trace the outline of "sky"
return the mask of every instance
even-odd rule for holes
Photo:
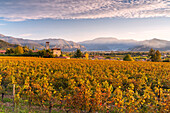
[[[87,40],[91,40],[95,38],[102,37],[112,37],[120,39],[148,40],[150,39],[157,38],[170,41],[170,0],[0,0],[0,34],[11,36],[19,38],[39,40],[40,39],[55,38],[59,38],[73,41],[77,42]]]

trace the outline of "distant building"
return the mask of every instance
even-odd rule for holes
[[[36,53],[40,50],[32,50],[33,53]]]
[[[0,50],[0,54],[5,54],[6,52],[6,50]]]
[[[51,49],[53,53],[53,55],[55,55],[60,56],[61,54],[61,49],[59,48],[54,48],[52,49]]]
[[[59,48],[53,48],[51,49],[53,53],[53,55],[57,55],[59,57],[61,54],[61,49]],[[46,42],[46,50],[50,49],[49,42]]]
[[[46,50],[50,49],[49,44],[49,42],[46,42]]]

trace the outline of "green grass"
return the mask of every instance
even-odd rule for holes
[[[15,113],[48,113],[48,108],[44,109],[44,108],[35,103],[32,103],[31,107],[32,106],[29,110],[28,105],[29,107],[28,101],[27,101],[20,99],[18,103],[16,103],[15,108]],[[8,98],[4,98],[2,103],[2,99],[0,97],[0,113],[13,113],[13,99]],[[57,110],[52,110],[52,113],[62,113],[65,111],[61,110],[59,110],[55,111]],[[61,106],[59,105],[54,105],[53,108],[58,108]],[[48,103],[45,104],[48,106]]]
[[[9,102],[11,102],[12,104],[13,100],[14,99],[4,98],[3,101],[4,103]],[[0,100],[1,101],[2,101],[1,97]]]
[[[20,107],[16,107],[14,112],[17,113],[48,113],[48,109],[44,110],[45,109],[35,109],[31,108],[30,110],[27,108],[23,108],[21,105]],[[0,105],[0,113],[13,113],[13,109],[12,106],[8,107],[9,106]],[[62,113],[65,111],[61,110],[57,110],[59,111],[52,110],[52,113]]]

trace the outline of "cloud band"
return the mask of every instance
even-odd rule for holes
[[[86,19],[107,18],[119,17],[126,18],[137,18],[158,17],[170,17],[170,3],[166,0],[28,0],[3,0],[5,1],[0,1],[0,17],[4,19],[2,20],[13,21],[23,21],[29,19],[41,19],[45,18],[58,19]]]

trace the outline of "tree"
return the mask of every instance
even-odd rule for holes
[[[12,48],[7,48],[6,50],[6,54],[11,54],[15,53],[15,50]]]
[[[29,52],[29,48],[26,46],[23,47],[24,53],[28,53]]]
[[[53,58],[54,57],[53,54],[50,49],[46,50],[45,49],[41,50],[38,52],[39,56],[46,58]]]
[[[108,57],[104,57],[107,59],[111,59],[111,56],[106,56]]]
[[[6,54],[10,54],[10,48],[8,48],[7,47],[5,55]]]
[[[86,60],[87,59],[89,59],[89,54],[87,52],[85,55]]]
[[[161,54],[158,49],[155,53],[155,50],[151,48],[148,54],[148,55],[150,58],[152,62],[160,62],[161,60]]]
[[[46,55],[46,50],[44,49],[39,51],[38,50],[39,56],[44,57],[42,56]]]
[[[62,51],[60,57],[63,57],[63,54]]]
[[[80,49],[76,49],[78,50],[76,51],[74,56],[77,58],[78,58],[82,57],[82,53]]]
[[[24,52],[23,48],[21,46],[17,46],[15,49],[15,54],[23,54]]]
[[[133,61],[133,58],[128,54],[122,59],[125,61]]]
[[[161,54],[158,49],[155,53],[155,57],[154,61],[156,62],[160,62],[161,60]]]
[[[150,56],[151,61],[154,61],[155,57],[155,50],[152,48],[151,48],[148,54],[149,58]]]

